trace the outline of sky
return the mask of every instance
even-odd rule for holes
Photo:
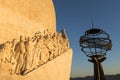
[[[111,51],[108,51],[106,57],[108,58],[102,64],[104,69],[104,73],[107,74],[119,74],[120,72],[120,34],[120,0],[53,0],[55,8],[56,13],[57,29],[58,33],[61,29],[65,28],[66,30],[67,35],[69,39],[70,45],[73,50],[73,54],[71,70],[71,77],[78,77],[89,76],[93,75],[93,64],[89,62],[88,61],[88,56],[87,58],[81,50],[81,48],[79,45],[79,40],[80,36],[84,35],[84,32],[89,29],[92,28],[91,22],[93,19],[95,27],[95,28],[99,28],[102,29],[110,35],[110,38],[112,41],[113,46]]]

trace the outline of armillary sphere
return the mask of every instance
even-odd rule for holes
[[[108,50],[111,50],[112,44],[110,38],[109,40],[109,35],[104,31],[100,29],[94,28],[88,30],[84,33],[86,34],[80,37],[80,39],[79,44],[80,42],[81,49],[85,54],[86,55],[89,57],[91,57],[95,56],[99,58],[100,57],[101,57],[105,56]]]

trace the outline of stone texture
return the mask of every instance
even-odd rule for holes
[[[72,56],[72,50],[69,45],[69,41],[64,28],[60,33],[56,32],[56,20],[54,8],[52,1],[53,0],[0,0],[0,51],[0,80],[69,80],[70,75],[70,71]]]
[[[12,40],[14,38],[19,38],[20,35],[31,36],[33,36],[34,33],[38,31],[44,32],[42,31],[47,29],[51,32],[55,32],[56,30],[56,20],[54,8],[52,1],[53,0],[0,0],[0,43],[4,42],[8,40]]]
[[[8,41],[2,44],[0,44],[0,74],[4,73],[10,75],[14,75],[12,74],[19,75],[25,75],[30,72],[36,69],[42,65],[52,60],[65,52],[70,48],[67,36],[64,29],[59,33],[53,33],[47,32],[47,34],[43,35],[39,32],[40,33],[35,33],[33,37],[26,37],[20,36],[19,41],[16,41],[14,38],[13,41]],[[8,66],[10,67],[7,67]]]
[[[38,70],[35,70],[24,76],[10,75],[0,74],[0,80],[69,80],[70,76],[71,63],[72,59],[72,50],[70,49],[68,49],[67,52],[64,53],[57,57],[51,61],[50,61],[37,69]]]

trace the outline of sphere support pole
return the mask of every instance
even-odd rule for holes
[[[90,58],[88,61],[92,62],[94,65],[94,80],[106,80],[103,69],[101,64],[106,58],[105,57],[100,59],[96,57],[92,57],[91,61]]]

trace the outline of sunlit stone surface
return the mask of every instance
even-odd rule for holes
[[[72,56],[72,50],[70,47],[68,38],[66,34],[65,29],[61,30],[61,32],[56,32],[56,18],[53,4],[52,0],[0,0],[0,51],[0,80],[69,80],[70,76],[70,72]]]
[[[43,30],[48,29],[50,30],[48,31],[55,32],[56,30],[56,20],[54,8],[52,1],[53,0],[0,0],[0,43],[5,42],[7,40],[12,40],[14,38],[19,38],[20,35],[24,35],[29,36],[33,35],[35,32],[40,31],[42,32]]]

